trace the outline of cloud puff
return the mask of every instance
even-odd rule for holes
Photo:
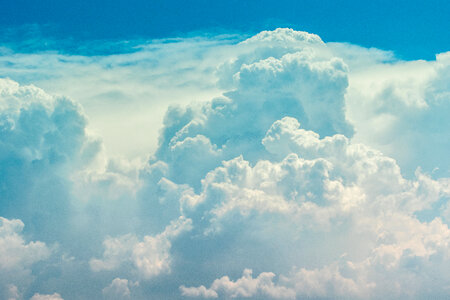
[[[103,296],[107,299],[115,300],[116,299],[130,299],[131,295],[130,287],[133,287],[139,285],[136,281],[136,283],[130,282],[126,279],[115,278],[111,283],[109,286],[105,287],[102,291]]]
[[[44,295],[37,293],[33,295],[30,300],[63,300],[63,298],[57,293],[56,293],[49,295]]]
[[[34,242],[26,243],[20,233],[22,232],[24,225],[20,220],[10,220],[0,217],[0,229],[1,245],[0,250],[2,253],[0,261],[0,269],[7,271],[17,268],[22,268],[27,267],[37,261],[47,258],[50,252],[44,243],[40,242]]]
[[[116,238],[109,238],[104,241],[104,251],[102,259],[91,259],[90,262],[91,269],[96,272],[106,270],[114,270],[126,263],[132,263],[134,268],[142,278],[147,279],[158,275],[162,273],[170,272],[171,256],[170,258],[171,240],[183,232],[191,230],[191,220],[181,217],[178,220],[174,221],[161,233],[155,236],[146,236],[140,242],[135,235],[127,235]]]
[[[24,225],[22,221],[17,219],[10,220],[0,217],[0,282],[1,290],[5,289],[7,295],[0,294],[5,297],[19,298],[19,287],[23,287],[29,284],[31,276],[31,269],[32,265],[40,261],[46,260],[51,255],[51,250],[47,247],[45,243],[39,241],[27,243],[22,235]]]
[[[294,299],[295,295],[294,291],[285,287],[276,285],[272,282],[276,274],[265,272],[267,273],[262,273],[255,278],[252,277],[252,270],[248,269],[244,269],[243,276],[235,281],[230,280],[228,275],[214,281],[209,289],[207,289],[203,286],[197,287],[190,287],[181,286],[180,289],[184,296],[194,297],[217,298],[219,293],[228,298],[247,298],[259,296],[269,296],[270,298],[281,299]]]

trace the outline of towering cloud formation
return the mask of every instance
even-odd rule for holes
[[[447,54],[441,54],[435,62],[398,62],[388,53],[341,44],[326,44],[316,35],[284,29],[260,33],[236,45],[217,46],[217,51],[229,50],[228,56],[218,64],[215,74],[224,94],[207,102],[169,107],[164,119],[157,149],[144,164],[103,156],[101,142],[87,134],[87,122],[79,106],[70,100],[50,96],[34,86],[21,86],[10,80],[0,80],[0,187],[2,223],[0,227],[0,281],[5,291],[5,297],[35,299],[134,299],[182,299],[187,297],[255,299],[350,298],[444,298],[449,296],[450,245],[449,212],[450,184],[448,160],[444,153],[448,147],[448,84],[449,63]],[[22,235],[23,221],[30,229],[26,234],[44,242],[30,242]],[[420,76],[410,70],[427,71]],[[409,80],[400,80],[407,73]]]
[[[70,204],[70,191],[69,180],[73,172],[90,163],[98,151],[98,142],[89,139],[85,132],[86,120],[77,104],[67,99],[50,96],[40,89],[33,86],[21,86],[17,83],[7,79],[0,79],[0,182],[0,197],[1,201],[0,214],[9,218],[19,218],[27,224],[34,233],[39,234],[46,240],[53,240],[57,235],[60,239],[66,232],[60,232],[61,224],[68,221],[68,211]]]

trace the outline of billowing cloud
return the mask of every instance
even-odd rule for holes
[[[450,164],[445,154],[449,146],[448,130],[442,130],[450,126],[448,119],[449,105],[448,85],[442,84],[448,76],[449,61],[447,52],[436,56],[436,61],[430,62],[421,61],[401,62],[394,64],[381,64],[368,65],[365,69],[357,71],[350,76],[350,84],[346,98],[347,116],[356,129],[355,139],[366,144],[374,147],[395,158],[402,167],[404,172],[410,176],[418,166],[441,177],[449,177],[449,168]]]
[[[276,285],[272,282],[276,274],[270,273],[262,273],[255,278],[252,277],[252,270],[248,269],[244,269],[243,276],[235,281],[230,280],[228,275],[214,281],[209,289],[207,289],[203,286],[197,287],[187,287],[181,286],[180,289],[183,295],[191,297],[217,298],[219,292],[228,298],[245,298],[267,296],[276,299],[293,299],[295,295],[294,291],[285,287]]]
[[[33,86],[21,86],[16,82],[6,79],[0,79],[0,138],[0,167],[1,171],[0,182],[0,196],[2,203],[0,210],[0,214],[9,218],[19,218],[25,222],[36,235],[46,240],[51,240],[54,235],[64,236],[64,232],[58,232],[61,228],[61,223],[68,221],[68,209],[70,205],[70,175],[88,165],[96,156],[99,150],[99,142],[88,136],[85,130],[86,120],[79,105],[65,98],[59,98],[48,95],[42,90]]]
[[[286,255],[291,258],[290,263],[298,267],[314,253],[318,245],[305,243],[312,235],[318,235],[329,243],[336,243],[335,248],[319,260],[322,264],[336,254],[343,255],[321,268],[292,270],[290,274],[282,277],[285,287],[293,290],[297,296],[318,297],[330,297],[352,295],[357,298],[369,295],[376,297],[390,293],[399,297],[407,291],[412,294],[429,293],[444,295],[446,290],[438,286],[448,286],[449,282],[445,279],[430,290],[420,283],[433,276],[433,269],[441,267],[450,263],[447,251],[449,228],[439,217],[428,223],[419,221],[414,214],[450,197],[450,181],[446,179],[436,181],[418,172],[416,180],[412,181],[403,178],[395,161],[363,145],[350,143],[344,136],[338,135],[321,139],[313,132],[300,129],[297,121],[290,117],[275,122],[262,142],[269,151],[284,158],[280,162],[260,161],[253,167],[241,157],[226,162],[220,167],[209,173],[202,182],[202,192],[196,195],[189,191],[181,198],[188,214],[193,210],[193,215],[204,220],[209,218],[210,224],[205,225],[205,233],[219,235],[237,226],[244,240],[257,237],[258,242],[290,244],[292,249],[278,249],[281,255]],[[213,297],[215,289],[181,288],[185,295]],[[267,259],[263,264],[270,268],[275,268],[279,260]],[[420,261],[421,273],[416,273],[414,269]],[[233,244],[227,251],[236,251]],[[196,216],[195,209],[203,212]],[[367,257],[361,257],[361,250]]]
[[[22,234],[24,223],[20,220],[14,219],[10,220],[0,217],[0,296],[9,299],[19,298],[20,292],[19,288],[27,287],[32,279],[31,269],[32,265],[40,261],[45,260],[50,256],[51,251],[44,242],[36,241],[26,242]]]
[[[178,220],[174,221],[161,233],[155,236],[145,236],[142,241],[139,241],[136,236],[128,235],[122,236],[118,238],[109,238],[104,241],[104,245],[105,249],[103,255],[103,259],[90,259],[90,265],[93,271],[114,270],[118,268],[121,264],[132,263],[134,268],[140,276],[146,279],[159,275],[161,273],[170,272],[171,256],[170,258],[171,239],[176,237],[183,232],[191,229],[191,220],[181,217]]]
[[[6,298],[61,299],[57,291],[67,299],[182,299],[186,297],[276,299],[333,298],[445,298],[449,296],[450,186],[448,157],[449,54],[438,54],[436,61],[402,62],[389,52],[338,43],[326,44],[317,35],[286,29],[266,31],[237,43],[234,39],[191,39],[156,42],[126,54],[98,57],[79,57],[55,54],[38,54],[54,59],[47,67],[57,69],[56,82],[66,87],[64,71],[69,65],[80,78],[72,82],[69,95],[75,100],[50,95],[39,88],[6,79],[0,79],[0,190],[2,223],[0,227],[0,281]],[[163,107],[168,112],[148,137],[160,132],[155,152],[120,139],[103,144],[99,138],[94,138],[87,118],[108,114],[108,99],[142,107],[146,118],[160,118]],[[79,92],[83,106],[93,98],[104,112],[95,114],[90,106],[86,116],[77,100],[76,86],[91,79],[90,92]],[[119,109],[114,103],[113,125],[121,128],[121,120],[132,119],[138,114]],[[158,102],[155,112],[144,104],[158,95],[178,100]],[[123,143],[123,157],[111,156],[106,147]],[[130,137],[143,129],[129,123],[124,127]],[[120,93],[109,90],[111,82],[131,97],[125,102]],[[26,69],[26,54],[11,59]],[[81,75],[98,73],[108,84]],[[143,82],[156,90],[137,89]],[[33,238],[42,242],[26,242]]]

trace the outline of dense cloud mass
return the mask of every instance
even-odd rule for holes
[[[10,79],[0,79],[0,296],[6,299],[166,299],[204,298],[231,299],[402,299],[444,299],[450,296],[450,162],[449,158],[450,62],[448,53],[438,55],[436,61],[398,61],[392,53],[345,44],[325,43],[316,35],[285,28],[260,33],[241,42],[215,46],[202,53],[201,57],[210,57],[208,51],[220,53],[220,58],[201,70],[210,70],[223,94],[212,99],[168,107],[155,150],[144,160],[109,156],[101,139],[92,133],[81,106],[68,98],[52,96],[33,85],[22,85]],[[180,52],[188,48],[179,40]]]

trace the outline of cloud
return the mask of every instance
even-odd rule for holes
[[[444,53],[436,56],[436,61],[427,62],[423,61],[400,62],[393,64],[377,64],[369,65],[363,70],[358,71],[350,76],[350,84],[346,98],[347,117],[356,129],[355,139],[380,150],[397,160],[405,173],[411,176],[419,165],[428,172],[433,172],[440,177],[448,177],[449,163],[445,152],[448,147],[448,130],[444,130],[449,127],[448,118],[444,117],[449,113],[448,86],[441,84],[448,75],[449,61],[445,58],[449,55]]]
[[[273,283],[273,279],[276,275],[272,273],[262,273],[255,278],[252,277],[252,270],[248,269],[244,269],[243,276],[235,281],[231,281],[227,275],[214,281],[209,289],[207,289],[203,286],[197,287],[198,288],[192,287],[191,288],[182,286],[179,288],[184,296],[210,298],[217,298],[219,293],[228,298],[248,298],[258,296],[268,296],[275,299],[294,299],[295,295],[294,291],[282,286],[278,286]]]
[[[16,286],[12,284],[8,284],[6,287],[5,291],[2,292],[2,296],[6,299],[11,300],[15,300],[20,299],[20,294],[17,286]]]
[[[56,293],[49,295],[44,295],[37,293],[32,296],[30,300],[63,300],[63,298],[57,293]]]
[[[201,177],[208,171],[219,165],[222,160],[226,160],[242,155],[253,162],[264,156],[264,150],[260,142],[269,126],[286,115],[303,120],[305,127],[316,131],[324,136],[340,133],[352,136],[352,127],[345,121],[344,108],[344,95],[347,84],[347,69],[342,60],[316,50],[313,45],[308,48],[309,39],[294,53],[288,53],[278,58],[270,57],[258,58],[243,64],[235,74],[226,74],[235,78],[237,82],[236,90],[225,93],[223,97],[214,99],[208,103],[184,107],[171,107],[166,114],[158,148],[152,160],[161,160],[168,164],[168,178],[178,183],[186,183],[197,188]],[[197,166],[194,170],[190,167],[191,161]]]
[[[101,136],[109,155],[122,155],[128,158],[145,157],[156,149],[159,129],[168,104],[183,103],[205,99],[220,95],[221,91],[215,85],[215,79],[212,75],[220,58],[228,55],[224,46],[236,40],[236,36],[223,36],[218,39],[209,39],[198,37],[186,39],[141,40],[125,41],[116,43],[102,42],[92,45],[83,45],[90,50],[100,47],[114,49],[111,55],[72,55],[54,52],[38,52],[30,54],[16,53],[11,50],[5,52],[0,59],[1,74],[23,84],[33,84],[53,95],[63,95],[79,102],[90,120],[89,129]],[[119,47],[123,50],[119,53],[115,53]]]
[[[19,287],[25,287],[29,284],[32,277],[31,272],[31,268],[35,263],[48,259],[52,251],[47,247],[45,243],[38,241],[32,241],[27,243],[22,234],[24,226],[23,221],[16,219],[9,220],[0,216],[0,282],[1,290],[6,289],[6,295],[0,293],[4,298],[19,298]]]
[[[106,299],[130,299],[131,295],[130,287],[133,287],[139,285],[138,281],[137,283],[130,282],[126,279],[115,278],[111,283],[109,286],[105,287],[102,291],[102,293]]]
[[[103,254],[103,259],[91,259],[90,262],[91,269],[95,272],[106,270],[115,270],[125,263],[132,263],[134,268],[142,278],[147,279],[158,275],[162,273],[170,272],[171,259],[170,254],[171,244],[171,240],[183,232],[191,230],[191,220],[181,217],[178,220],[174,221],[161,233],[155,236],[144,236],[143,240],[139,241],[134,235],[127,235],[116,238],[109,238],[104,241],[104,246],[105,250]]]
[[[183,296],[192,297],[212,298],[217,298],[218,296],[217,292],[213,289],[209,289],[202,285],[203,286],[195,287],[190,287],[180,286],[180,289]]]
[[[0,229],[1,245],[0,249],[2,253],[0,263],[1,269],[6,271],[14,269],[27,267],[37,261],[47,258],[50,254],[49,250],[43,242],[34,242],[26,243],[20,234],[22,232],[24,225],[20,220],[9,220],[4,218],[0,218],[1,224]]]
[[[34,235],[45,240],[52,240],[51,235],[65,235],[58,231],[63,223],[68,221],[68,212],[70,193],[70,176],[76,171],[82,169],[95,159],[100,147],[98,141],[88,136],[85,130],[86,120],[79,105],[65,98],[59,98],[48,95],[42,90],[33,86],[21,86],[12,80],[0,79],[0,93],[1,97],[0,114],[0,166],[1,170],[0,183],[0,196],[2,200],[0,214],[7,217],[16,217],[28,224]]]
[[[10,79],[0,79],[0,188],[3,242],[0,281],[6,297],[18,298],[56,290],[67,298],[181,299],[185,297],[270,299],[275,298],[443,298],[448,297],[450,180],[446,174],[448,75],[448,54],[440,54],[435,61],[402,62],[386,51],[322,41],[317,35],[286,29],[261,33],[241,42],[219,39],[187,39],[153,42],[131,53],[98,57],[72,56],[46,53],[8,57],[17,68],[16,78],[59,85],[50,91],[68,89],[68,94],[88,107],[86,116],[76,101],[52,95],[32,85],[21,85]],[[91,133],[90,121],[108,116],[108,133],[119,127],[130,139],[103,143]],[[138,116],[162,120],[154,127],[125,122]],[[152,136],[162,126],[155,151],[149,152],[147,137]],[[111,156],[108,147],[120,144],[123,157]],[[44,66],[41,72],[21,73],[34,66]],[[174,103],[168,108],[163,121],[159,112]],[[129,159],[139,152],[147,158]],[[136,111],[124,110],[125,106],[136,107]],[[42,242],[27,242],[30,236]],[[192,97],[200,101],[185,104]],[[7,69],[6,57],[1,68]]]
[[[366,210],[366,213],[376,213],[380,210],[394,212],[399,210],[409,214],[429,208],[440,199],[448,197],[448,180],[434,181],[425,175],[418,173],[416,182],[407,180],[401,175],[400,169],[393,159],[363,145],[351,143],[345,136],[337,135],[320,139],[316,133],[300,129],[298,121],[287,116],[273,124],[262,141],[266,149],[280,162],[264,160],[259,161],[253,166],[241,157],[223,163],[223,165],[208,173],[202,181],[202,188],[199,194],[192,194],[191,190],[186,190],[181,198],[186,214],[197,208],[204,212],[203,218],[216,222],[234,211],[246,217],[253,211],[264,213],[292,215],[291,222],[319,228],[326,225],[330,226],[339,218],[348,218],[350,214]]]
[[[419,170],[412,176],[404,176],[397,161],[373,147],[362,144],[355,138],[347,114],[349,102],[347,93],[350,69],[322,43],[302,40],[294,47],[275,36],[273,48],[266,42],[251,41],[253,47],[262,47],[255,53],[249,54],[244,42],[237,59],[220,66],[218,75],[233,79],[223,84],[233,88],[223,96],[202,104],[169,108],[165,118],[158,149],[141,175],[144,180],[144,195],[157,195],[162,203],[154,205],[165,209],[172,207],[175,216],[179,200],[182,214],[194,221],[191,239],[179,242],[189,250],[176,252],[189,258],[193,266],[199,266],[209,279],[212,275],[207,267],[212,261],[233,274],[243,262],[261,270],[277,270],[291,296],[330,297],[349,295],[358,298],[368,294],[377,297],[391,291],[400,297],[409,285],[413,270],[396,265],[391,271],[398,280],[384,281],[381,274],[388,271],[375,262],[378,250],[402,249],[401,242],[397,237],[387,244],[380,239],[380,231],[395,235],[408,229],[386,219],[402,220],[404,224],[426,226],[442,225],[443,233],[448,229],[439,216],[449,196],[448,178],[435,179]],[[220,297],[219,288],[206,288],[204,284],[181,285],[181,293],[187,296]],[[444,294],[446,289],[407,289],[416,295]],[[393,256],[400,258],[403,252],[422,257],[430,267],[435,262],[408,247]],[[201,251],[201,246],[189,245],[196,240],[209,250],[201,259],[187,252]],[[428,210],[430,222],[418,221],[417,216]],[[425,272],[414,279],[416,283],[432,275]],[[273,35],[290,35],[291,31],[276,31]],[[358,124],[352,123],[358,135]],[[168,190],[173,200],[167,201]],[[249,292],[248,297],[254,297],[256,292]],[[437,239],[445,241],[445,233]]]
[[[421,283],[434,275],[433,269],[449,264],[447,248],[449,228],[439,217],[428,223],[418,221],[414,214],[448,197],[449,180],[434,181],[423,174],[417,174],[417,181],[408,181],[402,177],[394,161],[362,145],[352,144],[344,137],[339,135],[319,139],[318,135],[298,128],[298,122],[290,117],[274,123],[263,143],[269,148],[282,155],[285,148],[289,154],[279,164],[261,160],[253,167],[241,158],[230,161],[208,174],[204,180],[202,192],[193,203],[203,212],[202,219],[209,218],[214,227],[219,222],[218,236],[238,225],[244,240],[257,236],[266,243],[275,241],[281,244],[293,244],[293,250],[277,250],[291,258],[291,264],[300,263],[325,245],[308,244],[309,234],[317,235],[337,247],[319,260],[320,265],[337,253],[345,255],[340,266],[334,263],[315,269],[302,268],[282,278],[287,288],[294,290],[297,296],[320,297],[352,296],[357,298],[386,296],[390,293],[399,297],[403,295],[442,295],[446,293],[441,287],[450,284],[445,280],[428,289]],[[199,287],[195,289],[181,289],[185,295],[199,296],[214,295],[210,290]],[[367,257],[361,259],[361,254],[354,251],[356,243],[360,251],[367,253]],[[263,265],[274,268],[276,264],[269,259]],[[275,214],[287,216],[281,219],[274,219]],[[206,224],[206,233],[211,232]]]

